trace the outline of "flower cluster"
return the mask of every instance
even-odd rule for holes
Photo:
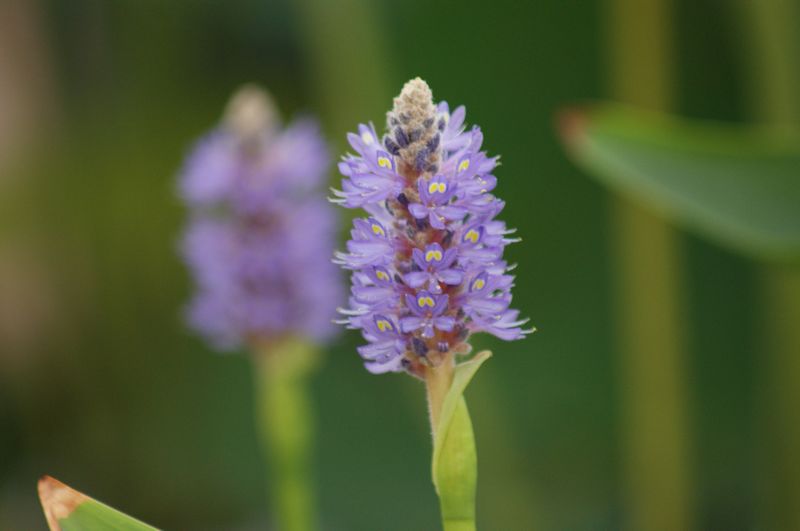
[[[220,348],[229,349],[250,342],[271,339],[291,333],[321,341],[335,331],[331,321],[341,294],[339,271],[329,262],[330,244],[335,236],[336,216],[319,188],[325,178],[329,156],[316,124],[309,120],[300,120],[281,130],[272,103],[264,92],[247,86],[232,98],[222,124],[199,142],[185,163],[180,182],[181,195],[190,209],[191,219],[184,236],[182,250],[197,285],[197,293],[190,306],[188,318],[190,325]]]
[[[520,327],[528,320],[520,320],[518,311],[509,308],[513,278],[503,257],[504,247],[514,241],[504,223],[495,219],[505,204],[490,193],[497,184],[492,172],[498,163],[497,157],[488,157],[481,149],[483,137],[479,128],[464,129],[465,107],[459,107],[451,114],[446,102],[434,105],[428,84],[418,78],[407,82],[387,116],[387,133],[380,142],[374,126],[360,125],[357,134],[349,134],[348,141],[357,154],[344,157],[338,168],[344,177],[341,190],[335,190],[333,201],[350,208],[363,208],[370,217],[355,220],[346,252],[336,253],[335,262],[352,271],[352,287],[349,308],[339,309],[345,317],[341,322],[361,331],[368,344],[358,348],[370,372],[406,371],[421,376],[425,366],[436,366],[453,353],[469,353],[468,336],[475,332],[487,332],[505,340],[521,339],[528,331]]]

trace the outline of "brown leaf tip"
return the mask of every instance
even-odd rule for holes
[[[50,476],[43,476],[38,483],[38,491],[41,503],[49,526],[51,531],[62,531],[58,521],[67,517],[74,511],[77,506],[90,498],[79,492],[78,492]]]
[[[557,129],[562,140],[568,148],[573,149],[581,139],[585,131],[588,118],[586,110],[574,107],[570,107],[559,110],[556,114],[555,120]]]

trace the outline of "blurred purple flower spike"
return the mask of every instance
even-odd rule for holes
[[[343,293],[339,273],[328,259],[335,236],[337,217],[321,191],[329,164],[329,154],[315,122],[302,118],[282,129],[270,97],[257,87],[247,86],[234,95],[220,125],[198,142],[186,161],[179,182],[180,194],[190,211],[190,219],[182,243],[182,253],[196,283],[196,292],[188,310],[189,325],[220,349],[234,349],[250,342],[268,341],[289,334],[322,342],[336,332],[331,320]]]

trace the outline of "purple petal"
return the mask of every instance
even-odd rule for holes
[[[412,203],[407,207],[412,216],[417,219],[422,219],[428,216],[428,209],[421,204],[417,203]]]
[[[365,367],[371,374],[381,374],[389,372],[398,372],[402,370],[402,363],[403,357],[399,355],[384,360],[373,362],[369,362],[365,363]]]
[[[434,321],[434,324],[437,329],[448,332],[454,328],[455,324],[455,318],[448,316],[437,317]]]
[[[440,315],[447,309],[448,305],[449,295],[441,295],[436,298],[435,305],[431,311],[432,315],[436,316]]]
[[[427,272],[412,272],[404,275],[403,278],[404,282],[410,287],[414,288],[418,288],[427,282],[431,275]]]
[[[401,332],[405,333],[409,333],[419,329],[422,326],[423,320],[421,317],[409,316],[400,319],[400,326]]]
[[[463,276],[461,272],[453,269],[445,269],[437,272],[437,278],[446,284],[451,285],[457,285],[461,283]]]
[[[412,252],[412,258],[415,264],[421,269],[427,269],[427,264],[425,260],[425,253],[421,250],[415,247]]]
[[[448,268],[454,262],[458,255],[458,250],[455,248],[451,248],[444,252],[443,258],[438,268]]]
[[[415,297],[409,294],[405,294],[404,296],[407,308],[414,314],[418,316],[423,316],[424,312],[422,308],[420,308]]]
[[[444,218],[437,214],[435,210],[431,210],[429,216],[429,221],[432,227],[441,230],[445,229]]]
[[[456,206],[448,205],[444,205],[446,206],[441,206],[436,209],[439,214],[449,220],[459,220],[465,217],[468,212],[466,208]]]

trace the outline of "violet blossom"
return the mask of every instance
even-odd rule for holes
[[[328,260],[337,225],[336,215],[321,191],[329,164],[329,155],[316,123],[302,118],[282,128],[272,102],[264,92],[247,86],[232,99],[222,124],[199,141],[187,159],[180,178],[180,193],[191,213],[182,244],[182,252],[196,284],[196,293],[188,309],[188,320],[191,327],[222,349],[236,348],[251,342],[267,341],[290,335],[322,341],[336,332],[331,321],[341,294],[339,272]]]
[[[426,366],[437,367],[448,355],[469,353],[469,335],[484,331],[504,340],[518,340],[531,331],[521,328],[528,320],[519,318],[519,312],[511,308],[512,268],[503,259],[505,246],[518,240],[510,236],[514,231],[495,218],[505,205],[491,193],[498,181],[492,173],[498,163],[498,157],[489,157],[481,149],[483,137],[479,128],[464,129],[465,107],[459,107],[451,113],[446,102],[434,105],[429,86],[419,78],[407,82],[387,116],[387,134],[380,140],[373,125],[359,125],[357,134],[347,135],[355,154],[346,155],[338,167],[344,177],[341,190],[334,190],[332,201],[348,208],[363,208],[369,216],[355,220],[345,252],[336,252],[334,261],[353,273],[349,307],[340,309],[347,327],[360,330],[367,343],[357,349],[371,372],[407,371],[421,377]]]

